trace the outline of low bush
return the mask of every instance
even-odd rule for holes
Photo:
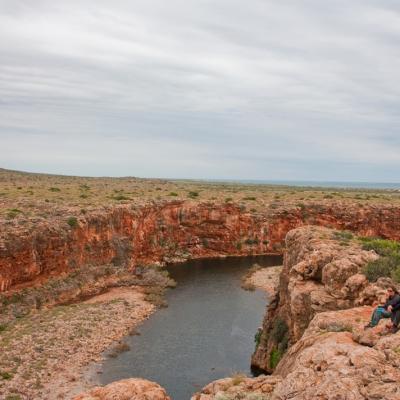
[[[362,243],[362,248],[365,250],[374,250],[378,255],[383,256],[390,256],[400,254],[400,242],[397,241],[374,238],[361,237],[360,240]]]
[[[2,371],[0,372],[0,376],[3,380],[7,380],[12,379],[13,375],[12,373],[4,371]]]
[[[245,244],[248,245],[255,245],[259,244],[259,242],[258,238],[248,238],[245,240]]]
[[[263,332],[262,329],[258,329],[254,337],[254,341],[256,345],[256,349],[258,347],[261,341],[261,337]]]
[[[198,197],[199,195],[199,193],[195,191],[191,191],[188,193],[188,197],[194,199]]]
[[[233,386],[236,386],[243,382],[246,378],[246,375],[242,373],[234,373],[231,377],[231,382]]]
[[[11,395],[7,395],[5,398],[5,400],[22,400],[22,397],[20,395],[16,394],[9,394]]]
[[[126,200],[130,200],[132,199],[122,194],[117,194],[119,195],[116,195],[112,197],[113,199],[119,201]]]
[[[274,347],[270,354],[269,365],[271,369],[274,369],[286,351],[288,347],[289,343],[289,328],[285,320],[278,317],[275,321],[272,329],[269,336],[269,341],[272,341],[274,343]]]
[[[319,328],[328,332],[352,332],[353,330],[352,326],[349,324],[345,324],[338,322],[331,322],[329,323],[323,323],[319,325]]]
[[[72,228],[75,228],[79,226],[78,221],[76,217],[69,217],[67,220],[67,224]]]
[[[342,241],[348,241],[352,239],[354,237],[352,233],[347,231],[336,231],[333,233],[334,239]]]
[[[275,342],[276,343],[280,343],[289,330],[287,323],[283,319],[279,318],[277,318],[272,329],[271,333],[271,337]]]
[[[12,219],[13,219],[19,215],[20,214],[22,214],[22,211],[18,209],[14,208],[12,209],[10,209],[7,213],[7,218]]]
[[[382,257],[376,260],[370,262],[365,265],[363,269],[364,274],[370,282],[376,282],[379,278],[384,277],[388,277],[392,278],[395,282],[400,282],[400,255],[398,256],[390,256]]]
[[[374,282],[383,277],[390,277],[396,282],[400,282],[400,242],[389,240],[373,238],[360,238],[363,250],[374,250],[380,257],[379,259],[370,262],[363,267],[363,272],[370,282]]]
[[[269,361],[269,366],[271,369],[275,369],[281,359],[283,355],[279,349],[276,348],[271,351]]]

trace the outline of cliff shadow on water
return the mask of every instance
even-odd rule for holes
[[[101,383],[106,384],[116,380],[132,377],[140,377],[155,381],[164,387],[174,400],[186,400],[208,382],[240,372],[250,375],[250,358],[255,346],[254,335],[261,324],[267,301],[266,294],[258,290],[251,292],[243,290],[240,286],[241,278],[255,262],[263,266],[281,265],[282,256],[255,256],[253,257],[231,257],[223,259],[211,259],[195,260],[168,267],[171,277],[177,281],[178,286],[167,294],[168,308],[161,309],[140,327],[138,335],[125,338],[131,350],[121,354],[115,358],[107,358],[102,367]]]

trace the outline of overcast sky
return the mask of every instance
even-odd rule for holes
[[[400,182],[400,2],[396,0],[294,0],[290,1],[262,0],[91,0],[0,0],[0,167],[20,170],[85,175],[198,178],[332,180]]]

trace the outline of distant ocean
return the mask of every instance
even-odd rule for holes
[[[209,179],[204,181],[208,182],[219,183],[227,183],[263,185],[263,184],[272,185],[294,186],[301,187],[316,187],[346,189],[391,189],[393,190],[400,189],[400,183],[392,183],[370,182],[354,182],[332,181],[304,181],[276,180],[229,180]]]

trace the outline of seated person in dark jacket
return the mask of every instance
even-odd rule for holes
[[[383,305],[379,305],[374,311],[371,318],[371,322],[365,327],[368,328],[376,326],[382,318],[391,318],[393,326],[392,331],[394,334],[399,329],[400,319],[400,296],[397,291],[394,287],[390,287],[387,291],[388,296],[386,301]]]

